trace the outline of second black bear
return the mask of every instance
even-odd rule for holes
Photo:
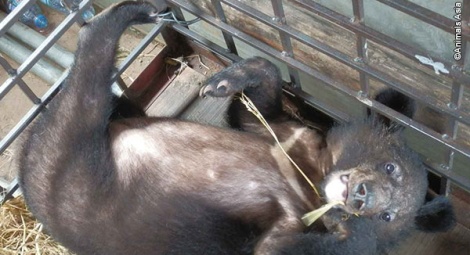
[[[109,120],[114,107],[110,89],[110,83],[118,39],[129,24],[156,22],[158,17],[153,7],[146,2],[124,2],[107,9],[82,28],[74,64],[62,90],[34,124],[27,136],[20,157],[20,182],[28,207],[53,237],[77,254],[348,254],[376,254],[381,248],[401,238],[401,234],[416,226],[425,230],[444,230],[453,223],[451,207],[444,197],[425,203],[426,173],[418,158],[404,143],[398,134],[371,120],[358,121],[351,125],[334,128],[325,138],[316,132],[283,117],[280,101],[281,79],[278,69],[264,58],[253,58],[237,63],[211,79],[201,92],[206,95],[227,96],[243,89],[268,119],[283,145],[313,180],[325,180],[322,190],[326,200],[342,200],[346,205],[330,213],[324,220],[330,232],[310,231],[301,223],[300,216],[320,205],[319,198],[310,190],[271,138],[251,115],[235,101],[231,108],[233,120],[247,132],[218,128],[174,119],[141,117],[117,120]],[[359,215],[342,221],[342,212]]]

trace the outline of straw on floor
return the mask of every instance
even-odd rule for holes
[[[73,255],[67,249],[57,243],[49,236],[42,231],[42,224],[39,223],[26,208],[23,197],[18,197],[6,202],[0,209],[0,254],[6,254],[4,255],[15,254],[25,255],[36,254],[42,254],[46,255],[50,254]]]

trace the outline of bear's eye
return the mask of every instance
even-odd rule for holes
[[[386,222],[390,222],[392,220],[392,216],[387,212],[385,212],[380,215],[380,219]]]
[[[389,175],[393,173],[397,170],[398,166],[396,164],[388,162],[390,163],[384,163],[384,168],[385,172]]]

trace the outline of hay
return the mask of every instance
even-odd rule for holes
[[[6,202],[0,209],[0,254],[4,255],[15,254],[46,254],[60,254],[69,255],[73,254],[56,242],[49,236],[42,231],[42,224],[38,223],[36,219],[32,215],[26,208],[23,197],[18,197]]]
[[[249,97],[247,96],[242,92],[240,97],[239,100],[246,106],[247,110],[257,117],[261,123],[262,123],[272,136],[274,139],[276,143],[284,154],[292,164],[302,176],[308,183],[318,197],[321,197],[319,192],[318,191],[315,186],[307,176],[293,160],[289,155],[284,149],[281,144],[277,136],[270,126],[269,124],[256,107]]]
[[[307,176],[293,160],[283,148],[276,135],[272,129],[269,124],[262,115],[248,96],[246,96],[242,91],[241,95],[240,100],[246,107],[248,111],[255,115],[266,128],[272,136],[277,144],[285,155],[303,177],[309,184],[318,196],[321,197],[315,186]],[[340,201],[335,201],[328,203],[317,209],[305,214],[301,218],[302,222],[307,226],[309,226],[332,208],[337,205],[343,205],[344,207],[344,202]]]

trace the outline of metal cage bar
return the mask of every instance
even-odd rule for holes
[[[367,47],[367,40],[364,36],[360,34],[356,34],[356,47],[358,56],[354,61],[361,61],[366,64],[368,64]],[[352,0],[353,9],[354,17],[354,22],[360,24],[364,24],[364,5],[363,0]],[[361,92],[365,95],[369,95],[369,79],[366,73],[360,71],[360,78]]]
[[[244,13],[249,16],[255,18],[259,21],[275,29],[280,30],[299,41],[344,64],[356,70],[357,71],[367,73],[371,77],[384,84],[391,87],[412,98],[419,100],[431,108],[437,111],[453,117],[453,118],[458,119],[463,123],[470,125],[470,113],[465,112],[457,109],[455,110],[444,107],[439,107],[439,101],[434,98],[424,95],[414,88],[406,85],[397,79],[361,62],[356,61],[347,55],[334,48],[323,43],[313,38],[309,37],[295,29],[285,26],[281,26],[269,18],[269,16],[239,2],[234,0],[221,0],[233,8]],[[220,24],[212,21],[212,25],[220,28]],[[183,6],[188,4],[184,4],[185,1],[181,1]],[[195,9],[194,13],[198,13]]]
[[[238,54],[238,52],[234,41],[232,36],[230,34],[223,32],[222,32],[227,48],[229,51],[235,54]],[[219,0],[211,0],[213,6],[214,6],[216,13],[217,16],[222,22],[227,23],[227,22],[224,11],[221,4]]]
[[[18,21],[21,15],[31,7],[36,1],[37,0],[32,0],[30,1],[21,1],[17,7],[13,10],[11,12],[5,19],[0,22],[0,37],[4,35],[16,21]]]
[[[346,65],[360,72],[366,73],[371,77],[386,85],[391,87],[412,98],[419,100],[431,108],[459,120],[463,123],[470,125],[470,113],[465,112],[457,109],[455,110],[444,107],[438,107],[439,103],[436,99],[429,97],[425,97],[417,98],[420,94],[418,90],[412,87],[406,85],[402,82],[391,76],[379,71],[372,67],[365,64],[360,61],[356,61],[347,55],[338,50],[315,39],[309,37],[295,29],[285,26],[281,26],[275,22],[266,15],[256,10],[237,1],[231,0],[221,0],[225,3],[237,10],[242,12],[275,29],[282,31],[297,40]],[[216,22],[212,22],[214,26],[221,28]]]
[[[68,30],[81,14],[81,12],[87,8],[92,2],[92,0],[84,0],[80,6],[79,10],[68,15],[65,19],[46,39],[20,66],[16,71],[15,75],[10,77],[7,81],[0,86],[0,101],[18,82],[34,65],[38,60],[44,56],[47,51],[57,40],[60,37]],[[4,35],[0,33],[0,37]],[[4,21],[8,19],[9,15],[8,16]],[[10,26],[14,24],[12,23]]]
[[[272,4],[275,17],[274,16],[273,21],[277,22],[281,25],[287,25],[286,19],[282,3],[282,0],[271,0],[271,4]],[[289,35],[279,30],[279,35],[281,40],[281,44],[283,49],[283,54],[295,58],[291,40],[290,39]],[[297,70],[290,67],[288,68],[289,75],[292,87],[297,88],[301,88],[300,79],[299,74]]]
[[[399,53],[420,64],[422,64],[415,57],[416,55],[429,56],[435,61],[443,63],[447,67],[452,67],[453,63],[428,53],[420,49],[403,43],[386,35],[368,27],[362,24],[350,22],[350,18],[312,1],[308,0],[294,0],[296,3],[310,11],[332,22],[357,34],[360,34],[364,36],[368,39]],[[461,69],[449,68],[449,74],[442,74],[450,77],[455,80],[459,81],[461,83],[470,85],[470,76],[466,74]],[[428,66],[424,66],[431,69],[432,67]]]
[[[452,109],[460,109],[462,104],[464,93],[464,86],[457,81],[453,80],[450,101],[447,106]],[[445,132],[444,136],[450,139],[455,140],[457,137],[459,129],[458,123],[455,119],[451,119],[446,123]],[[468,51],[467,49],[468,37],[462,37],[462,45],[461,52],[462,58],[457,60],[453,68],[463,69],[467,64],[467,57]],[[453,171],[455,155],[455,152],[452,150],[448,150],[445,157],[445,161],[441,167],[448,171]],[[465,0],[462,13],[463,18],[462,19],[463,23],[469,22],[470,22],[470,0]],[[448,178],[444,177],[441,180],[441,193],[448,195],[450,192],[451,184]],[[469,28],[468,23],[464,25],[468,26]]]
[[[452,33],[454,32],[454,23],[452,20],[412,2],[405,0],[376,0],[395,9],[403,12],[409,15],[441,29],[447,32]],[[470,32],[463,31],[463,36],[466,40],[470,39]]]

